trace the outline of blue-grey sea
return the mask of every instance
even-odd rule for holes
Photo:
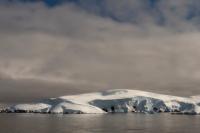
[[[44,114],[0,114],[0,133],[200,133],[200,116],[196,115],[181,115],[161,114],[154,114],[152,115],[150,114],[130,113],[124,114],[92,114],[66,115]]]

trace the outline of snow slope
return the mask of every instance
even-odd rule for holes
[[[172,96],[153,93],[136,90],[117,89],[115,90],[110,90],[102,92],[91,93],[76,95],[57,97],[59,98],[53,98],[42,100],[41,102],[29,104],[20,104],[12,106],[6,109],[6,112],[12,112],[41,113],[65,113],[63,114],[73,113],[77,114],[84,113],[92,113],[127,112],[136,112],[151,113],[168,112],[186,114],[200,114],[200,105],[199,107],[200,100],[199,98],[189,97],[188,98],[182,97]]]

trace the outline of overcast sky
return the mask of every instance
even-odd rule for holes
[[[200,94],[200,4],[199,0],[113,0],[43,0],[2,0],[0,3],[0,102],[19,102],[30,101],[50,97],[111,89],[127,88],[144,90],[161,93],[187,96]]]

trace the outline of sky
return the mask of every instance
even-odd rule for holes
[[[45,98],[51,97],[112,89],[119,89],[123,88],[144,90],[153,92],[183,96],[200,95],[200,36],[200,0],[194,0],[115,0],[0,0],[0,102],[27,102]]]

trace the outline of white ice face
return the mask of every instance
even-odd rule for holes
[[[79,95],[65,96],[43,100],[41,102],[29,104],[20,104],[4,109],[8,112],[19,113],[21,112],[26,113],[60,113],[67,114],[76,113],[74,114],[91,113],[119,113],[117,112],[124,113],[132,112],[151,113],[170,112],[174,113],[191,114],[200,114],[200,107],[198,104],[200,101],[197,100],[197,98],[188,98],[172,96],[153,93],[136,90],[116,89],[118,90],[110,90],[102,92],[82,94]]]

